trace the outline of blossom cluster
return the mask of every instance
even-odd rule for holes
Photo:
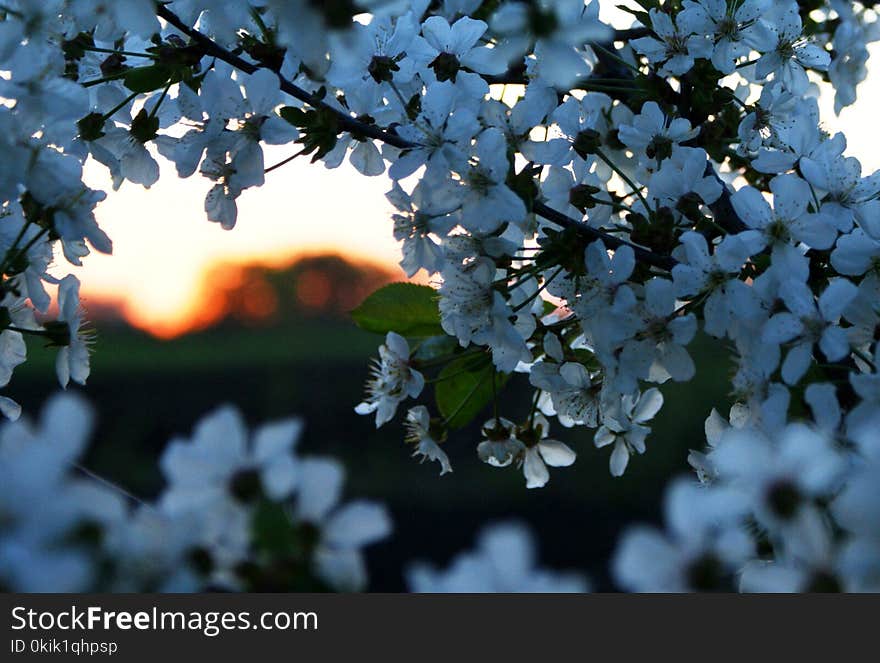
[[[692,379],[697,369],[686,347],[701,332],[734,355],[732,427],[736,446],[765,461],[738,466],[721,445],[696,461],[701,476],[740,496],[715,500],[716,486],[700,490],[712,504],[698,514],[715,537],[720,519],[751,527],[751,542],[770,537],[778,569],[802,535],[776,531],[758,499],[770,459],[799,453],[826,469],[817,485],[797,486],[797,499],[834,548],[848,538],[871,558],[865,534],[831,506],[858,486],[872,455],[868,424],[878,415],[878,284],[880,265],[880,174],[864,174],[842,134],[830,135],[821,128],[816,91],[833,85],[836,111],[852,103],[867,72],[868,44],[880,38],[874,3],[749,0],[640,0],[627,6],[626,23],[608,18],[598,0],[367,0],[321,3],[304,0],[50,0],[40,3],[10,0],[0,8],[0,98],[4,160],[0,191],[3,202],[4,376],[25,358],[22,334],[36,333],[59,344],[59,378],[84,381],[88,367],[73,278],[48,274],[56,244],[74,265],[90,250],[110,251],[110,241],[94,222],[93,207],[105,195],[82,185],[82,164],[89,158],[107,166],[117,188],[125,181],[148,187],[159,178],[157,155],[172,162],[181,178],[199,173],[213,183],[204,203],[207,218],[227,229],[236,225],[239,194],[266,181],[263,145],[296,144],[296,153],[333,168],[347,160],[359,173],[392,179],[393,234],[401,243],[406,274],[426,273],[437,289],[399,289],[369,299],[355,319],[386,337],[358,413],[375,415],[377,426],[394,419],[399,405],[433,387],[435,404],[415,404],[406,414],[408,437],[418,455],[452,469],[442,442],[494,403],[476,450],[479,459],[495,467],[522,467],[527,487],[545,486],[552,467],[572,465],[576,451],[549,436],[550,424],[590,429],[595,446],[609,448],[611,474],[620,475],[647,446],[649,423],[663,406],[662,384]],[[504,389],[511,380],[527,381],[534,393],[532,409],[521,416],[501,416]],[[59,321],[37,325],[31,314],[50,308],[43,284],[59,282]],[[640,587],[628,574],[627,554],[620,563],[622,583]],[[680,499],[673,488],[670,511],[678,515]]]
[[[238,411],[228,405],[217,409],[198,422],[191,437],[171,439],[159,462],[167,485],[155,500],[143,501],[82,465],[94,424],[92,409],[78,396],[63,394],[49,399],[37,423],[22,419],[0,425],[0,586],[8,591],[31,592],[169,592],[217,590],[230,591],[312,591],[330,589],[348,591],[364,589],[367,577],[361,548],[387,536],[392,526],[385,506],[364,499],[341,503],[344,469],[335,458],[295,454],[302,424],[297,418],[269,423],[249,433]]]

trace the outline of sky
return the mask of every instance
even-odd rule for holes
[[[302,158],[268,174],[265,186],[245,191],[239,200],[238,224],[230,232],[207,220],[203,207],[204,195],[212,183],[198,175],[185,180],[177,177],[173,165],[163,162],[161,180],[148,190],[127,181],[98,206],[96,213],[99,224],[113,239],[113,255],[91,254],[75,272],[81,280],[85,306],[90,297],[117,302],[130,322],[164,336],[189,318],[201,301],[203,278],[213,265],[226,262],[258,262],[276,266],[300,256],[330,251],[392,267],[405,279],[397,264],[400,249],[391,232],[391,207],[383,195],[390,187],[387,178],[366,178],[346,165],[333,172]],[[96,188],[110,189],[104,167],[90,162],[87,166],[87,183]],[[266,165],[278,162],[297,148],[267,148]]]
[[[104,167],[91,162],[86,166],[87,184],[110,192],[107,199],[97,207],[98,222],[114,241],[113,256],[94,253],[83,260],[83,267],[71,269],[81,280],[85,308],[90,299],[116,303],[130,322],[159,336],[169,336],[184,330],[205,296],[205,276],[212,266],[227,262],[278,265],[291,262],[298,256],[329,251],[391,267],[403,280],[404,274],[397,266],[400,248],[392,236],[391,207],[384,195],[390,188],[388,177],[366,178],[346,164],[335,171],[299,158],[268,174],[264,187],[246,190],[239,200],[238,224],[230,232],[206,220],[202,202],[211,182],[197,175],[185,180],[178,178],[172,165],[161,159],[162,177],[149,191],[128,181],[113,193]],[[819,98],[824,128],[832,133],[843,130],[848,137],[848,155],[861,159],[864,174],[880,169],[880,144],[876,116],[880,103],[880,76],[869,77],[861,86],[859,101],[835,117],[830,89]],[[297,146],[267,147],[265,161],[268,167],[295,152]],[[880,60],[880,48],[874,44],[871,61]]]

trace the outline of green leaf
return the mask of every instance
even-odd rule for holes
[[[171,68],[161,64],[156,64],[134,68],[127,71],[124,77],[124,86],[133,92],[144,93],[156,90],[165,86],[169,79],[172,72]]]
[[[261,500],[254,512],[252,523],[252,539],[254,547],[258,550],[278,555],[290,555],[300,543],[297,534],[289,517],[281,504],[265,500]]]
[[[488,357],[481,355],[458,358],[446,365],[439,375],[435,389],[435,399],[440,412],[447,421],[448,426],[453,429],[462,428],[473,420],[492,400],[493,394],[501,391],[509,376],[505,374],[496,372]],[[493,391],[493,373],[496,386]]]
[[[394,283],[383,287],[371,294],[351,314],[357,325],[364,330],[383,334],[393,331],[403,336],[422,337],[440,335],[444,334],[441,324],[436,292],[432,287],[408,283]]]
[[[456,338],[443,334],[444,335],[433,336],[424,340],[418,346],[414,351],[413,356],[420,361],[429,361],[448,356],[453,354],[459,346],[459,344]]]

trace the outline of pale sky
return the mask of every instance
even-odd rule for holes
[[[404,278],[398,267],[399,249],[392,236],[391,209],[383,194],[391,187],[386,177],[366,178],[346,165],[334,171],[300,158],[269,174],[265,186],[245,191],[239,200],[238,224],[232,231],[224,231],[218,224],[207,222],[202,203],[210,182],[198,175],[185,180],[178,178],[172,165],[161,159],[162,178],[150,191],[126,181],[118,192],[111,191],[104,167],[90,162],[87,167],[87,182],[110,193],[96,211],[99,223],[115,242],[112,257],[94,253],[84,259],[84,267],[70,269],[81,278],[86,309],[89,297],[118,300],[130,321],[159,332],[180,325],[198,304],[203,276],[212,265],[225,261],[279,264],[302,254],[333,251],[371,260],[393,267]],[[876,115],[880,106],[880,77],[870,78],[862,84],[858,103],[834,117],[831,94],[824,94],[820,102],[824,127],[833,133],[842,129],[848,137],[848,155],[860,158],[865,174],[880,168],[880,144]],[[266,148],[266,165],[271,165],[295,152],[296,146]],[[874,47],[871,55],[880,61],[880,48]]]

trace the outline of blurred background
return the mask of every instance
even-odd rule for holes
[[[482,415],[472,428],[453,434],[445,446],[455,471],[440,479],[436,463],[420,465],[410,457],[399,420],[377,431],[372,418],[355,415],[370,360],[382,338],[356,329],[347,313],[378,285],[403,279],[384,194],[390,187],[386,178],[364,178],[345,166],[333,172],[298,159],[268,175],[265,187],[246,191],[240,200],[238,226],[228,233],[204,219],[203,200],[209,183],[197,177],[181,180],[163,163],[163,178],[149,191],[127,182],[98,207],[99,223],[114,240],[113,256],[91,255],[76,269],[59,261],[55,274],[74,272],[83,282],[83,302],[97,334],[86,396],[99,409],[99,427],[87,466],[149,498],[162,486],[156,460],[173,433],[188,434],[197,419],[221,402],[237,404],[251,424],[297,414],[307,422],[301,449],[310,453],[338,455],[348,469],[347,495],[384,500],[393,512],[396,531],[390,539],[368,549],[372,591],[403,591],[403,564],[419,558],[446,565],[454,553],[472,547],[476,533],[487,521],[514,518],[526,520],[538,534],[541,560],[550,566],[589,572],[597,589],[612,590],[606,563],[621,531],[635,521],[660,522],[663,486],[673,475],[688,472],[687,451],[704,445],[703,423],[712,406],[727,414],[730,363],[720,346],[698,337],[690,348],[699,369],[695,381],[663,386],[665,401],[643,456],[633,458],[623,478],[609,476],[609,450],[594,449],[591,430],[551,430],[579,453],[575,466],[554,470],[545,489],[527,490],[520,470],[492,468],[479,462],[475,452]],[[859,157],[867,174],[880,166],[880,152],[873,114],[880,99],[880,84],[871,76],[860,88],[860,102],[835,117],[830,93],[820,99],[825,128],[831,132],[846,131],[850,154]],[[18,368],[7,392],[35,415],[48,394],[57,389],[53,353],[31,342],[29,362]],[[506,415],[528,412],[528,390],[521,375],[508,386]],[[93,187],[111,190],[101,167],[86,168]],[[296,149],[268,148],[266,165],[278,163]]]

